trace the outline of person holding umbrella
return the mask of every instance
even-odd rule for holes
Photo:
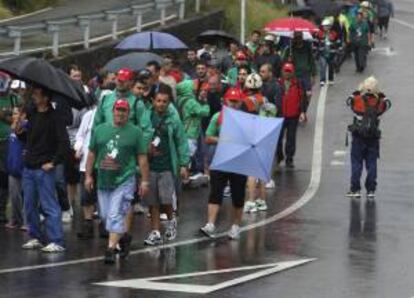
[[[63,233],[61,219],[61,208],[56,197],[55,190],[55,167],[65,159],[69,151],[69,138],[66,130],[64,121],[62,121],[58,112],[54,110],[51,104],[52,93],[46,89],[35,86],[32,91],[32,96],[35,109],[26,114],[28,121],[22,122],[17,125],[16,133],[20,139],[25,140],[24,171],[23,169],[22,183],[25,209],[29,228],[29,236],[32,238],[21,247],[24,249],[37,249],[41,248],[42,252],[53,253],[63,252],[65,250],[64,245]],[[40,226],[39,211],[40,209],[45,218],[45,234],[43,234]]]
[[[209,237],[213,237],[216,230],[215,224],[219,210],[223,200],[224,190],[229,183],[231,188],[233,208],[232,210],[233,218],[233,223],[228,235],[230,239],[238,239],[240,234],[240,226],[242,218],[246,188],[247,176],[238,174],[214,170],[210,170],[210,193],[209,198],[207,223],[199,230]],[[207,129],[205,142],[210,145],[218,144],[220,128],[223,120],[223,111],[217,113],[213,116]],[[241,109],[243,102],[242,94],[238,88],[229,88],[223,97],[225,104],[229,107],[237,110]]]

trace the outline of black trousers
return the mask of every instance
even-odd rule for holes
[[[288,162],[292,161],[296,151],[296,138],[299,119],[298,117],[293,118],[285,118],[278,142],[277,154],[278,164],[286,158]]]
[[[353,49],[354,57],[356,65],[357,71],[361,72],[366,68],[367,62],[367,58],[368,48],[367,46],[359,45],[353,45]]]

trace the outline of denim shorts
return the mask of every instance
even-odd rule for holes
[[[121,234],[126,231],[125,222],[125,218],[127,214],[131,207],[131,202],[134,197],[134,193],[136,189],[136,181],[135,176],[131,176],[128,180],[121,185],[116,188],[112,190],[104,190],[98,189],[98,197],[100,212],[100,217],[105,224],[107,232]]]

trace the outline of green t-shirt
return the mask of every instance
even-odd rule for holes
[[[156,155],[151,157],[150,162],[150,170],[156,172],[172,171],[171,154],[169,140],[168,131],[168,127],[165,123],[167,115],[161,116],[154,112],[151,115],[151,120],[152,126],[154,130],[154,136],[153,140],[159,139],[156,141],[159,143],[155,150],[156,150]]]
[[[128,122],[124,127],[116,127],[111,123],[105,123],[96,127],[95,131],[92,136],[89,149],[96,153],[96,164],[98,176],[98,189],[113,189],[126,182],[129,178],[137,173],[137,155],[147,153],[146,145],[143,139],[143,135],[141,129]]]
[[[7,117],[12,115],[12,110],[13,106],[11,98],[8,96],[4,96],[6,97],[0,97],[0,109],[2,116],[0,119],[0,140],[4,140],[7,139],[10,133],[10,123],[6,121],[5,117],[7,116]]]
[[[215,137],[219,137],[220,130],[220,126],[218,122],[219,117],[221,112],[216,112],[218,113],[214,114],[210,121],[210,122],[206,131],[206,136]]]
[[[352,24],[350,28],[351,42],[357,45],[361,45],[366,46],[368,45],[369,25],[366,21],[361,21],[363,22],[356,22]]]

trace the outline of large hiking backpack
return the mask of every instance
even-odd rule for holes
[[[378,97],[375,105],[368,104],[368,96],[364,94],[365,95],[361,95],[365,108],[363,113],[359,116],[354,116],[353,124],[349,126],[349,131],[356,134],[361,137],[366,138],[375,139],[379,139],[381,136],[381,131],[379,128],[379,108],[381,101]]]

